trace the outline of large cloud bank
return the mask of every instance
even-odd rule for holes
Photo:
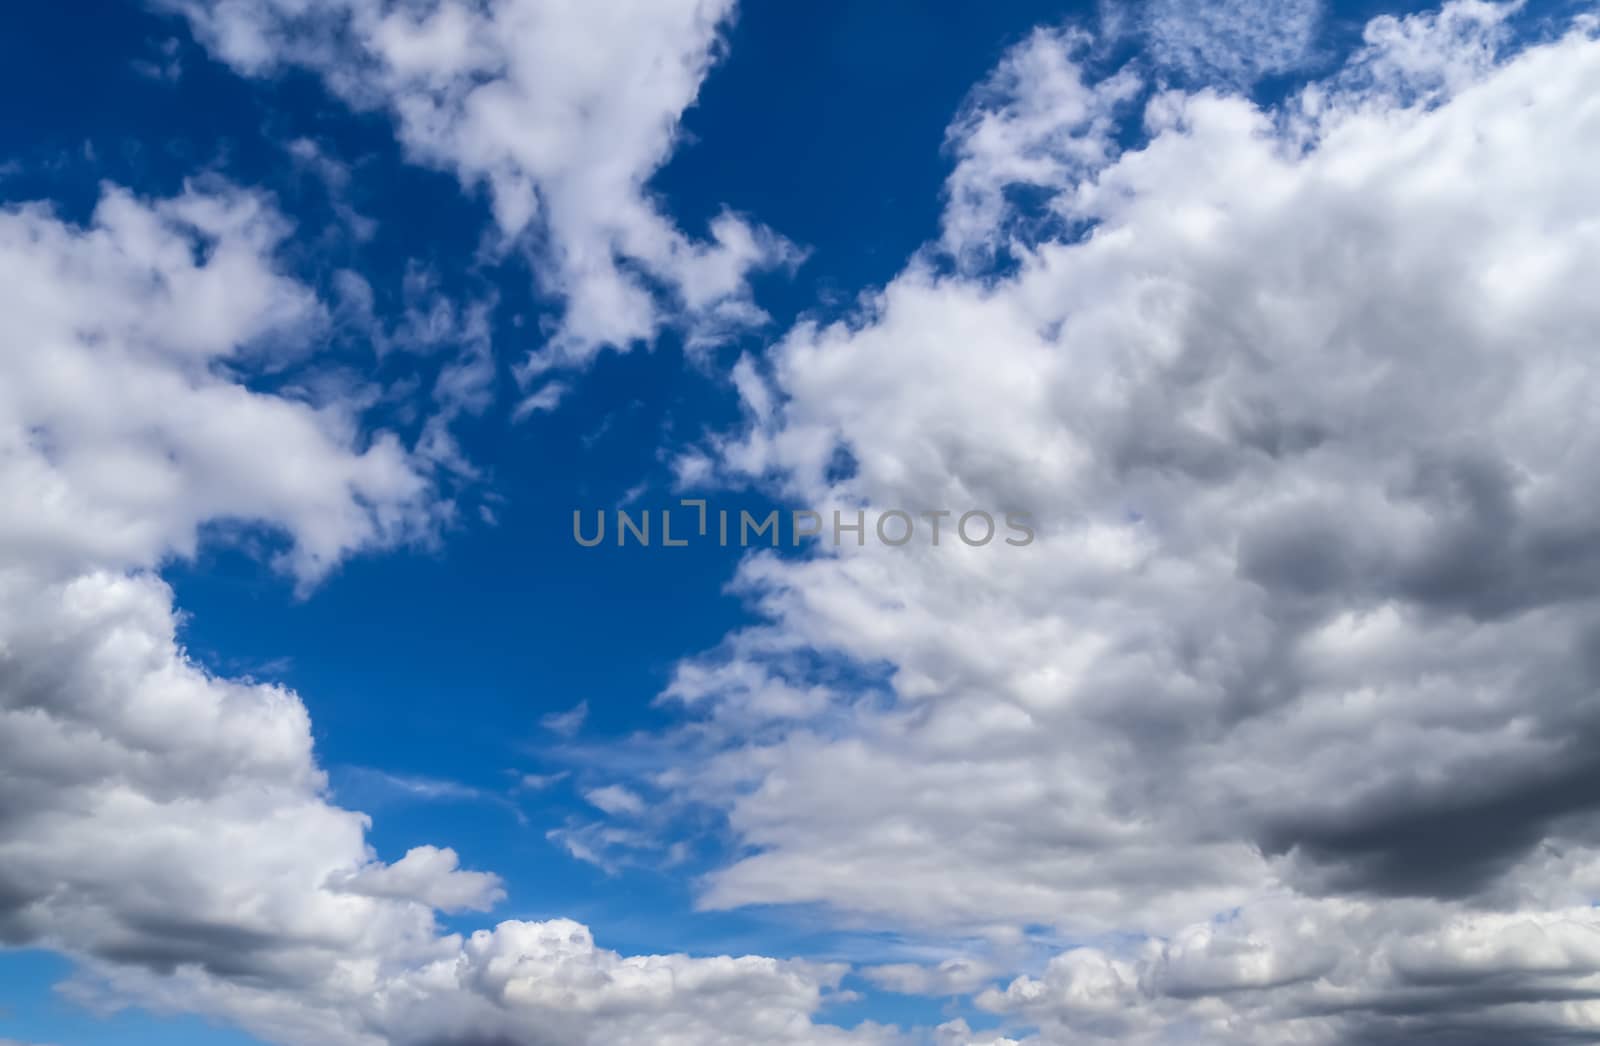
[[[1034,511],[1042,530],[1030,548],[874,544],[745,563],[740,582],[766,620],[685,669],[669,693],[705,719],[694,733],[708,761],[658,775],[665,792],[723,807],[745,853],[708,879],[704,904],[815,903],[932,938],[988,940],[972,962],[1005,966],[1045,940],[1077,941],[1040,971],[979,992],[976,1001],[1039,1042],[1543,1042],[1600,1036],[1600,939],[1595,696],[1600,674],[1600,442],[1596,435],[1600,262],[1600,43],[1588,18],[1532,46],[1511,42],[1512,7],[1467,1],[1430,15],[1376,20],[1348,65],[1273,110],[1218,92],[1140,91],[1138,69],[1090,77],[1082,38],[1043,30],[1014,50],[955,124],[945,234],[847,321],[799,325],[765,358],[740,367],[750,422],[710,451],[726,476],[763,481],[805,505]],[[935,992],[974,990],[931,971],[888,970],[885,982]],[[886,668],[884,687],[850,684]]]

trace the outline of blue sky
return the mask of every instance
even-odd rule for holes
[[[72,287],[81,313],[19,321],[0,419],[70,509],[2,530],[1,640],[20,724],[36,678],[68,675],[44,720],[132,738],[165,714],[161,687],[211,692],[188,722],[261,701],[258,727],[191,743],[181,716],[113,772],[86,753],[81,809],[149,802],[148,855],[99,814],[16,827],[17,915],[1,906],[0,1043],[427,1043],[762,1041],[972,1043],[1277,1041],[1294,1020],[1318,1043],[1463,1030],[1453,941],[1531,994],[1492,1016],[1537,1042],[1590,1020],[1558,1011],[1563,991],[1592,992],[1589,862],[1587,765],[1559,739],[1590,728],[1570,679],[1592,633],[1586,442],[1561,435],[1584,408],[1593,205],[1574,183],[1600,132],[1572,114],[1595,77],[1594,23],[1586,5],[1226,3],[675,3],[652,30],[624,3],[336,4],[172,2],[18,6],[1,38],[0,177],[19,304]],[[1038,547],[937,550],[576,547],[571,513],[673,507],[687,495],[727,509],[1026,509],[1041,523]],[[682,985],[730,954],[797,963],[730,981],[760,1016],[724,1025],[699,1002],[606,1002],[625,1022],[466,987],[430,1003],[439,954],[542,956],[520,935],[580,922],[603,952],[669,958]],[[207,390],[285,409],[259,422],[187,401],[60,406],[42,360],[62,344]],[[446,26],[440,11],[486,20],[489,60],[436,34],[401,51],[396,26]],[[341,947],[393,980],[342,1001],[309,984],[344,982]],[[115,730],[61,711],[101,685],[133,711]],[[495,121],[462,98],[520,76],[535,84]],[[255,818],[270,868],[246,870],[222,842]],[[17,504],[53,503],[22,465],[0,479]],[[202,899],[172,908],[170,859],[192,870]],[[1555,966],[1518,954],[1528,925],[1559,942]],[[54,776],[25,768],[0,781],[24,805]],[[248,219],[165,208],[251,200]],[[125,601],[128,618],[82,626],[83,608]],[[148,632],[151,664],[106,683]],[[411,995],[430,1017],[355,1001]],[[296,838],[295,804],[329,826]],[[538,966],[527,993],[574,976]],[[399,862],[453,850],[443,871]],[[112,198],[150,219],[117,226]],[[229,759],[263,775],[235,785]]]

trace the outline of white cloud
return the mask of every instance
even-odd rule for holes
[[[180,55],[181,43],[175,38],[169,38],[153,48],[156,56],[146,59],[137,59],[132,64],[133,70],[139,75],[159,82],[174,83],[182,78],[183,66]]]
[[[958,162],[948,181],[942,246],[956,256],[977,254],[979,262],[990,256],[1010,232],[1006,192],[1020,186],[1053,187],[1103,165],[1114,153],[1118,111],[1136,95],[1142,84],[1127,69],[1097,83],[1089,83],[1075,58],[1090,46],[1087,36],[1078,32],[1038,30],[1004,57],[997,70],[978,88],[948,132],[948,143]]]
[[[652,340],[668,322],[682,327],[692,347],[767,318],[751,301],[745,279],[753,269],[796,264],[799,253],[779,236],[726,212],[710,223],[708,239],[691,239],[662,212],[645,186],[676,145],[679,122],[719,52],[721,27],[732,17],[733,0],[663,0],[643,6],[591,0],[433,0],[420,4],[373,0],[340,0],[315,6],[299,0],[163,0],[188,16],[201,43],[245,74],[264,75],[293,64],[317,71],[333,92],[357,107],[387,109],[395,119],[398,137],[414,160],[454,172],[465,186],[486,188],[502,235],[529,245],[544,288],[565,298],[566,315],[550,343],[522,368],[527,380],[553,366],[580,365],[600,349]]]
[[[645,808],[643,800],[635,793],[620,785],[609,785],[584,792],[584,797],[590,804],[607,813],[615,815],[636,815],[642,813]]]
[[[1507,21],[1525,6],[1522,0],[1495,3],[1488,0],[1457,0],[1435,12],[1425,12],[1404,18],[1388,15],[1373,19],[1363,31],[1364,49],[1351,61],[1343,79],[1365,94],[1388,102],[1430,101],[1456,93],[1484,77],[1493,68],[1503,47],[1511,40]]]
[[[1019,1046],[1017,1041],[1001,1034],[990,1032],[974,1032],[966,1020],[958,1019],[940,1025],[936,1030],[934,1038],[935,1046]]]
[[[988,961],[957,957],[945,960],[933,965],[910,963],[885,964],[862,969],[862,975],[882,988],[904,994],[937,996],[942,995],[965,995],[974,993],[995,979],[999,971]]]
[[[977,996],[978,1007],[1040,1028],[1030,1043],[1080,1042],[1086,1034],[1107,1042],[1166,1043],[1181,1028],[1184,1041],[1200,1043],[1313,1043],[1439,1041],[1554,1042],[1595,1035],[1600,1018],[1590,1000],[1600,979],[1600,922],[1592,907],[1525,913],[1472,913],[1425,902],[1298,901],[1263,904],[1234,918],[1184,928],[1166,942],[1151,942],[1136,956],[1121,960],[1096,948],[1079,948],[1053,958],[1040,976],[1024,976]]]
[[[580,731],[588,716],[589,711],[586,699],[564,712],[548,714],[540,718],[540,725],[551,732],[563,737],[571,737]]]
[[[1143,29],[1149,53],[1156,62],[1199,82],[1220,80],[1230,85],[1246,86],[1265,76],[1293,72],[1313,60],[1317,33],[1323,17],[1321,0],[1211,0],[1202,4],[1177,0],[1147,0],[1143,15]]]
[[[1112,100],[1073,69],[1070,37],[1037,36],[1023,44],[955,128],[956,177],[985,187],[954,243],[1003,243],[1019,264],[1007,275],[951,269],[932,248],[844,323],[797,326],[771,353],[745,431],[710,448],[720,475],[772,482],[805,507],[1032,509],[1040,537],[1029,549],[851,546],[803,560],[752,557],[739,584],[766,619],[689,668],[671,694],[697,715],[693,755],[655,783],[726,811],[739,855],[706,880],[705,905],[816,903],[908,933],[1008,937],[1032,925],[1087,946],[985,1000],[1045,1042],[1409,1042],[1488,1027],[1501,1042],[1593,1034],[1600,956],[1589,949],[1595,881],[1594,638],[1600,628],[1600,538],[1591,519],[1600,449],[1592,430],[1600,213],[1586,173],[1599,164],[1600,45],[1587,29],[1511,54],[1497,28],[1505,12],[1466,2],[1429,17],[1375,22],[1351,66],[1275,111],[1212,92],[1161,91],[1143,109],[1146,142],[1125,151],[1038,152],[1082,139]],[[1008,178],[1047,192],[1061,235],[1018,223],[1001,202]],[[815,711],[763,711],[764,694],[820,696]],[[838,686],[853,667],[881,676],[883,686]],[[994,147],[964,149],[962,136],[989,127]]]
[[[518,786],[522,789],[532,791],[541,791],[547,789],[564,780],[570,775],[567,771],[553,773],[541,774],[526,773],[518,775]]]
[[[505,896],[497,877],[481,873],[462,872],[458,870],[458,856],[453,850],[422,846],[409,850],[403,858],[391,865],[371,865],[352,872],[336,875],[330,883],[335,889],[363,896],[417,901],[443,911],[488,910]]]
[[[523,398],[513,413],[513,421],[521,421],[536,413],[543,413],[555,410],[570,388],[565,382],[549,381],[544,384],[533,393]]]
[[[422,845],[387,863],[366,842],[367,816],[335,805],[314,755],[308,712],[296,695],[278,686],[223,678],[198,666],[179,645],[173,593],[154,571],[173,556],[193,552],[207,524],[267,526],[282,539],[281,566],[309,586],[353,552],[428,535],[443,512],[424,456],[358,424],[366,392],[335,381],[310,401],[246,388],[249,375],[302,362],[327,313],[307,289],[277,271],[271,255],[288,228],[263,198],[218,185],[154,203],[108,188],[88,225],[75,226],[36,206],[0,210],[0,502],[0,829],[0,946],[50,948],[79,962],[69,993],[96,1006],[132,1004],[230,1019],[270,1041],[311,1046],[437,1046],[444,1043],[828,1043],[888,1041],[879,1028],[850,1033],[813,1024],[843,968],[758,958],[625,957],[598,948],[577,923],[509,921],[467,937],[441,932],[434,910],[484,910],[503,894],[496,875],[463,870],[454,851]],[[436,782],[396,781],[438,795]]]
[[[425,801],[500,801],[500,797],[475,787],[452,780],[407,774],[396,774],[364,767],[357,767],[348,771],[348,777],[358,790]]]
[[[693,958],[681,955],[627,957],[596,947],[587,928],[559,918],[544,922],[509,921],[464,938],[448,937],[431,949],[420,949],[406,967],[357,956],[323,971],[327,982],[305,984],[297,994],[262,988],[254,978],[224,979],[186,969],[161,979],[135,966],[92,967],[73,988],[85,1000],[131,996],[154,1003],[240,1015],[249,1028],[278,1042],[326,1046],[452,1046],[483,1043],[534,1046],[738,1046],[752,1042],[833,1046],[895,1042],[893,1030],[865,1026],[853,1032],[811,1024],[806,1015],[821,1007],[844,971],[842,967],[746,957]]]
[[[355,417],[345,402],[310,403],[251,393],[223,369],[293,352],[316,335],[324,310],[307,290],[276,272],[266,256],[289,229],[258,196],[224,187],[149,205],[115,189],[106,191],[85,229],[64,224],[39,205],[0,211],[0,305],[7,316],[7,351],[0,355],[0,481],[11,507],[0,518],[0,542],[12,556],[58,576],[86,566],[137,567],[194,551],[199,525],[210,520],[251,520],[275,527],[293,541],[282,561],[302,582],[313,582],[355,548],[423,537],[437,520],[425,476],[394,437],[383,433],[359,446]],[[205,264],[195,263],[196,248],[207,251]]]

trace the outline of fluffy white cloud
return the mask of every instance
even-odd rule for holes
[[[131,996],[153,1004],[231,1014],[273,1042],[396,1046],[738,1046],[752,1042],[833,1046],[899,1042],[894,1031],[865,1025],[852,1032],[811,1023],[807,1015],[819,1007],[845,970],[841,967],[750,957],[691,958],[681,955],[626,957],[596,947],[587,928],[565,919],[544,922],[506,922],[463,938],[451,936],[397,964],[392,956],[357,956],[321,970],[327,981],[301,984],[292,993],[279,984],[264,989],[256,978],[209,976],[190,967],[160,979],[139,966],[91,967],[73,989],[83,999]]]
[[[1024,976],[978,995],[978,1007],[1038,1027],[1040,1042],[1224,1043],[1465,1042],[1509,1041],[1543,1043],[1592,1038],[1600,1027],[1600,1009],[1593,1000],[1600,983],[1600,921],[1592,907],[1519,913],[1462,911],[1432,902],[1278,899],[1213,922],[1184,928],[1165,941],[1151,942],[1137,955],[1119,958],[1097,948],[1078,948],[1052,959],[1039,977]]]
[[[1002,1034],[990,1032],[975,1032],[963,1018],[940,1025],[935,1031],[934,1041],[937,1046],[1019,1046],[1017,1041]]]
[[[1054,1044],[1085,1040],[1216,1042],[1548,1041],[1595,1032],[1596,777],[1591,756],[1600,608],[1593,337],[1600,324],[1600,205],[1587,175],[1600,161],[1600,51],[1591,20],[1534,47],[1506,48],[1505,8],[1466,1],[1432,15],[1374,21],[1350,66],[1271,111],[1218,92],[1157,91],[1142,108],[1144,141],[1117,154],[1103,122],[1128,89],[1089,82],[1074,68],[1071,37],[1037,35],[1013,54],[956,127],[955,243],[1003,248],[1017,263],[1003,276],[946,264],[952,240],[931,248],[847,322],[797,326],[764,361],[741,369],[750,426],[712,449],[723,473],[767,480],[807,508],[1032,510],[1041,527],[1031,547],[846,547],[801,560],[756,556],[741,569],[742,587],[768,620],[684,672],[670,694],[704,715],[697,761],[656,779],[684,798],[723,806],[744,850],[706,882],[705,904],[822,903],[912,931],[992,934],[999,952],[1029,925],[1090,945],[984,999]],[[1046,190],[1052,223],[1018,221],[1004,187]],[[810,694],[819,705],[770,711],[773,693]]]
[[[226,1017],[275,1042],[328,1046],[617,1043],[862,1042],[888,1038],[870,1026],[851,1033],[812,1024],[843,968],[757,958],[625,957],[597,948],[581,925],[511,921],[466,937],[442,932],[434,911],[487,909],[503,894],[495,875],[461,870],[455,852],[424,845],[387,864],[366,844],[367,817],[331,802],[301,700],[279,686],[220,678],[190,660],[179,643],[171,589],[153,572],[173,556],[192,552],[207,524],[265,526],[281,537],[281,567],[310,585],[353,551],[427,535],[442,512],[425,453],[359,426],[361,396],[308,399],[264,388],[317,337],[325,310],[307,289],[277,271],[271,254],[287,227],[262,197],[218,185],[154,203],[108,188],[87,225],[72,225],[39,206],[0,210],[0,300],[8,319],[0,340],[0,711],[0,945],[52,948],[81,962],[73,993],[97,1004],[133,1003]]]
[[[718,50],[720,29],[732,15],[735,0],[664,0],[647,4],[569,0],[429,0],[423,4],[379,0],[159,0],[189,17],[198,38],[217,56],[246,74],[266,74],[291,64],[317,71],[332,91],[357,107],[388,109],[400,140],[414,160],[454,172],[465,186],[487,188],[500,232],[529,244],[544,288],[567,301],[562,327],[524,369],[529,378],[552,366],[580,364],[599,349],[651,340],[668,321],[684,328],[691,345],[717,340],[730,331],[766,319],[750,298],[745,280],[752,269],[795,263],[799,255],[785,240],[728,212],[711,221],[708,239],[689,238],[661,211],[645,185],[672,152],[681,115],[693,102]]]
[[[412,849],[400,860],[391,865],[368,865],[351,872],[330,877],[329,885],[349,893],[370,897],[414,900],[443,911],[488,910],[505,895],[494,875],[458,871],[458,856],[454,851],[430,846],[420,846]]]
[[[210,193],[192,189],[176,199],[147,205],[118,190],[106,191],[86,228],[64,224],[39,205],[0,212],[0,305],[7,316],[6,351],[0,354],[0,483],[9,507],[0,519],[0,544],[10,558],[59,576],[89,565],[134,568],[193,551],[200,523],[247,519],[274,527],[293,538],[284,563],[304,582],[314,581],[353,548],[417,537],[433,525],[426,480],[395,438],[383,435],[359,446],[354,416],[341,400],[320,404],[252,393],[228,373],[231,366],[268,367],[301,348],[321,320],[323,308],[307,290],[276,272],[265,256],[288,230],[262,198],[229,188]]]

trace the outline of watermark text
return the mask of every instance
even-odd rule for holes
[[[602,546],[683,547],[700,542],[713,542],[722,547],[795,547],[808,540],[839,546],[864,547],[870,542],[898,548],[916,543],[934,547],[957,543],[969,547],[1027,547],[1035,541],[1035,523],[1030,513],[1014,511],[927,509],[914,511],[901,509],[876,510],[856,509],[830,511],[772,509],[764,511],[713,509],[705,499],[682,499],[676,509],[573,510],[572,533],[576,544],[589,549]]]

